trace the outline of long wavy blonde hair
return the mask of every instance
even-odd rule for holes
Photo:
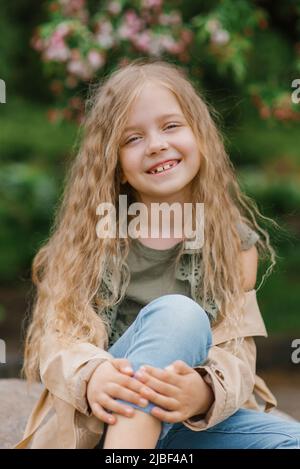
[[[108,343],[107,324],[104,314],[98,314],[121,299],[125,295],[124,287],[127,276],[126,261],[130,246],[129,238],[120,239],[117,234],[115,239],[101,239],[96,232],[97,217],[96,208],[100,203],[109,202],[118,207],[119,194],[126,193],[130,204],[135,198],[131,188],[122,185],[118,151],[129,110],[145,84],[150,81],[164,86],[174,94],[197,140],[202,157],[201,167],[193,182],[193,202],[205,203],[205,242],[202,250],[204,277],[199,294],[205,298],[207,293],[222,303],[222,315],[230,315],[230,307],[242,293],[243,276],[239,253],[241,248],[236,223],[241,221],[261,234],[257,245],[260,258],[271,258],[271,264],[267,272],[269,274],[275,264],[276,253],[270,244],[268,233],[257,223],[257,218],[273,221],[261,214],[255,203],[241,191],[232,165],[226,153],[221,136],[212,118],[213,112],[196,90],[182,68],[160,60],[138,59],[123,67],[116,70],[95,87],[87,101],[86,115],[82,127],[82,136],[77,155],[66,177],[62,200],[56,212],[50,236],[35,256],[32,267],[32,279],[36,289],[31,321],[26,334],[23,373],[29,381],[39,380],[39,355],[41,342],[46,332],[53,331],[66,344],[76,341],[85,341],[106,347]],[[100,288],[106,268],[111,271],[114,289],[111,295],[104,297]]]

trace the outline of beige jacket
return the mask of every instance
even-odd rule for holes
[[[91,413],[86,396],[87,384],[95,368],[104,361],[114,358],[108,352],[89,343],[80,343],[66,349],[61,349],[54,337],[50,336],[43,341],[40,359],[41,379],[45,387],[29,418],[23,440],[14,448],[94,448],[100,440],[105,425]],[[254,393],[264,399],[266,412],[276,405],[276,400],[267,387],[263,380],[256,375],[256,348],[253,336],[268,336],[256,299],[256,289],[245,293],[244,315],[238,333],[234,334],[225,325],[224,320],[212,328],[213,344],[209,352],[208,359],[204,365],[195,368],[213,388],[215,399],[205,418],[195,416],[182,423],[193,431],[202,431],[215,425],[232,415],[241,407],[259,410]],[[238,345],[233,339],[239,336]]]

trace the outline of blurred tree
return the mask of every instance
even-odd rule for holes
[[[274,13],[269,1],[229,0],[196,2],[177,0],[106,0],[101,2],[94,0],[53,0],[48,2],[49,20],[37,27],[32,40],[33,47],[40,53],[48,75],[52,78],[51,89],[59,106],[51,115],[52,119],[75,119],[80,121],[83,111],[82,89],[86,89],[89,82],[107,74],[116,67],[126,63],[131,59],[142,56],[157,57],[178,63],[187,70],[197,86],[205,87],[206,83],[225,84],[244,96],[250,96],[262,119],[274,118],[280,120],[300,120],[300,115],[297,105],[291,101],[291,83],[300,70],[300,44],[298,38],[300,19],[300,0],[289,0],[283,5],[276,1],[276,11],[283,15],[281,29],[277,26],[281,16]],[[286,28],[288,24],[291,29],[288,35]]]

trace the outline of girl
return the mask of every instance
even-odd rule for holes
[[[36,302],[26,339],[24,369],[27,380],[42,379],[45,389],[30,418],[20,447],[45,448],[92,448],[97,446],[105,448],[298,448],[300,438],[300,424],[288,422],[260,411],[254,396],[254,392],[264,399],[266,412],[276,405],[275,399],[255,371],[256,350],[253,336],[267,335],[256,300],[255,288],[258,256],[270,255],[272,268],[275,263],[275,254],[266,231],[259,226],[257,218],[263,218],[252,201],[240,191],[235,174],[207,106],[179,67],[157,60],[138,60],[117,70],[95,90],[85,119],[83,141],[67,181],[62,203],[55,220],[52,236],[36,255],[33,264],[33,280],[37,288]],[[150,212],[154,204],[177,205],[169,220],[169,233],[151,218],[139,220],[142,227],[137,236],[120,236],[119,229],[109,231],[114,236],[108,236],[97,215],[105,203],[120,209],[119,195],[126,196],[130,223],[136,202]],[[188,237],[177,230],[185,224],[175,216],[184,204],[193,204],[192,223],[197,224],[195,204],[205,204],[204,243],[197,247],[188,245]],[[149,235],[154,227],[158,236]],[[123,223],[118,218],[117,229]]]

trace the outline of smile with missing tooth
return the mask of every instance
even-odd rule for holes
[[[181,160],[171,160],[173,161],[169,161],[164,164],[161,165],[152,170],[147,172],[149,174],[158,174],[166,171],[176,166],[180,163]]]

